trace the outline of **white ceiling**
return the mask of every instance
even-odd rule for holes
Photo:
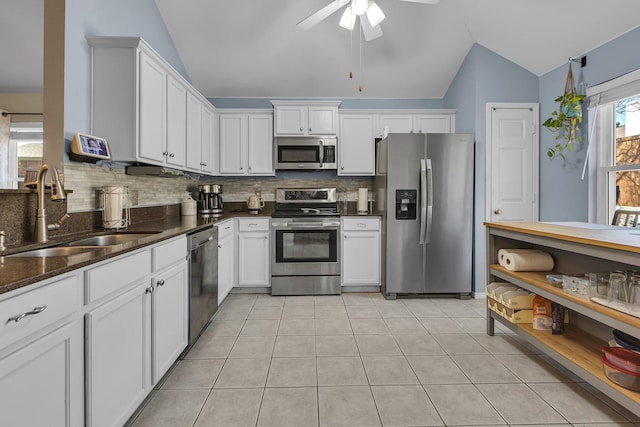
[[[640,0],[441,0],[439,5],[427,5],[391,0],[377,0],[387,17],[382,24],[384,36],[370,42],[362,41],[362,76],[360,72],[359,37],[337,26],[341,11],[309,30],[300,30],[295,24],[327,4],[329,0],[155,0],[194,86],[207,97],[439,98],[444,95],[464,58],[475,41],[539,76],[565,63],[569,56],[576,57],[640,25]],[[42,0],[0,0],[0,58],[0,92],[36,91],[42,86]],[[349,71],[354,71],[354,80],[348,80]],[[363,85],[363,93],[357,92],[360,81]]]
[[[387,16],[382,25],[384,36],[362,44],[362,94],[357,93],[358,81],[348,81],[348,71],[359,72],[358,36],[354,34],[353,46],[350,50],[350,33],[337,25],[341,10],[310,30],[301,30],[294,25],[332,0],[181,0],[155,0],[195,87],[208,97],[301,97],[442,98],[473,43],[477,42],[537,75],[542,74],[566,62],[569,56],[578,56],[640,25],[640,0],[441,0],[437,6],[389,0],[376,0]]]

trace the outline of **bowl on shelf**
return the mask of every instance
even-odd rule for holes
[[[601,357],[605,374],[609,380],[623,387],[636,391],[640,391],[640,374],[629,371],[616,366],[608,360],[606,355],[604,353]]]
[[[636,351],[640,351],[640,339],[636,338],[619,330],[613,330],[613,336],[617,344],[618,344],[622,347],[627,349]]]

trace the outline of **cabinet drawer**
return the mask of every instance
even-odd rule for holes
[[[126,255],[116,260],[89,270],[85,274],[85,302],[88,304],[116,291],[120,290],[133,283],[140,281],[150,274],[151,268],[151,258],[150,251],[147,250],[131,255]]]
[[[218,229],[218,239],[219,241],[228,236],[232,236],[233,234],[233,220],[227,220],[215,225]]]
[[[74,313],[82,307],[81,286],[78,277],[74,276],[59,279],[33,290],[8,299],[0,303],[0,349],[57,322]],[[36,311],[43,306],[45,309],[37,313],[25,315],[17,321],[15,319],[24,314]]]
[[[152,267],[154,272],[161,270],[178,262],[185,260],[187,255],[187,243],[186,236],[152,248]]]
[[[379,230],[380,226],[380,222],[379,218],[343,218],[343,231],[360,231],[375,230]]]
[[[239,221],[239,232],[248,231],[269,231],[270,222],[268,218],[244,219],[240,218]]]

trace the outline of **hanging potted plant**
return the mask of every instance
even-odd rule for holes
[[[574,141],[582,142],[579,125],[582,121],[582,105],[585,95],[577,93],[575,87],[571,64],[569,64],[569,69],[564,94],[554,100],[559,103],[558,109],[552,112],[550,117],[542,124],[550,130],[558,133],[555,146],[547,149],[547,155],[551,161],[558,157],[565,159],[564,154],[564,150],[572,151]]]

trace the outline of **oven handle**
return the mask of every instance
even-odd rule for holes
[[[320,163],[319,167],[322,169],[324,165],[324,159],[325,155],[324,150],[324,144],[323,140],[320,140],[319,143],[320,147],[319,152],[319,163]]]
[[[285,229],[289,230],[322,228],[323,229],[339,229],[339,223],[323,223],[305,224],[301,224],[279,223],[272,223],[272,227],[275,229]]]

